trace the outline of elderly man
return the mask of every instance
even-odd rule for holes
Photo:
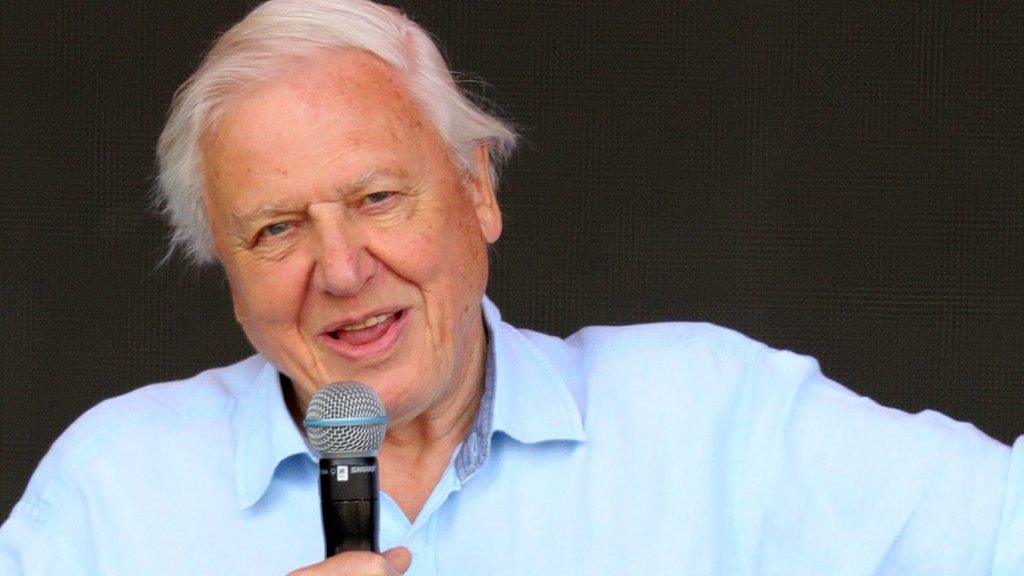
[[[510,327],[486,298],[487,246],[499,239],[502,223],[495,196],[497,167],[513,148],[514,133],[464,98],[426,33],[395,11],[360,0],[285,0],[266,3],[225,34],[176,97],[160,146],[161,187],[177,244],[199,262],[218,262],[228,275],[236,317],[259,355],[184,381],[151,386],[93,408],[58,439],[0,533],[0,572],[16,574],[673,574],[897,574],[1018,575],[1024,573],[1024,446],[1012,450],[934,413],[912,416],[880,407],[824,378],[812,359],[773,350],[723,328],[688,324],[588,329],[564,340]],[[296,424],[316,389],[343,379],[365,382],[381,394],[391,420],[380,456],[382,498],[381,555],[354,551],[323,559],[315,457]]]

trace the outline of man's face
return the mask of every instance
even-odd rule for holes
[[[317,388],[342,379],[365,382],[380,393],[394,422],[408,421],[446,398],[448,393],[478,378],[485,344],[480,305],[487,278],[486,246],[500,235],[500,215],[486,174],[487,150],[477,150],[478,179],[466,178],[455,166],[445,144],[415,106],[393,70],[369,54],[353,51],[315,59],[290,76],[262,84],[229,102],[215,129],[203,140],[208,209],[218,255],[227,271],[237,318],[252,344],[293,380],[303,405]]]

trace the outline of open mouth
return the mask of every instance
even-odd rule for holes
[[[404,309],[394,312],[378,314],[367,318],[358,322],[341,326],[336,329],[325,334],[332,340],[352,346],[363,346],[375,342],[386,334],[391,327],[401,319],[404,314]]]

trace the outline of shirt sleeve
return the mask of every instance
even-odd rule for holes
[[[75,481],[75,459],[69,465],[67,437],[71,434],[67,431],[51,448],[32,475],[24,494],[0,529],[0,574],[25,576],[60,575],[78,576],[97,573],[94,562],[95,541],[92,520],[94,514],[86,491],[80,483]]]
[[[68,532],[81,516],[81,510],[68,507],[66,502],[53,502],[40,495],[27,494],[14,508],[10,516],[0,528],[0,574],[16,576],[55,576],[60,575],[83,576],[91,572],[76,557],[82,539],[69,538]]]
[[[1008,477],[1007,490],[994,560],[993,576],[1016,576],[1024,574],[1024,435],[1014,443]]]
[[[915,415],[887,408],[853,393],[822,375],[816,360],[788,352],[764,350],[751,372],[754,386],[773,390],[775,404],[761,427],[752,475],[761,529],[753,546],[755,574],[870,574],[878,576],[1019,576],[1024,573],[1024,517],[1021,500],[1024,483],[1024,442],[1019,441],[1013,451],[968,425],[929,410]]]

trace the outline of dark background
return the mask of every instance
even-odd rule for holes
[[[914,412],[931,406],[1008,441],[1024,431],[1024,292],[1024,37],[1023,3],[855,3],[779,2],[769,7],[727,3],[561,1],[403,2],[405,9],[440,38],[455,70],[470,72],[471,86],[519,125],[526,139],[501,185],[506,232],[493,251],[491,295],[514,324],[565,335],[584,325],[680,319],[705,320],[736,328],[773,345],[815,355],[834,379],[883,403]],[[243,15],[254,2],[84,1],[6,3],[0,11],[0,212],[3,325],[0,365],[5,370],[0,405],[0,519],[7,514],[48,445],[77,415],[101,399],[153,381],[180,378],[251,354],[232,317],[225,281],[217,268],[196,272],[178,261],[160,268],[166,229],[147,207],[154,174],[154,148],[172,92],[187,77],[214,36]]]

